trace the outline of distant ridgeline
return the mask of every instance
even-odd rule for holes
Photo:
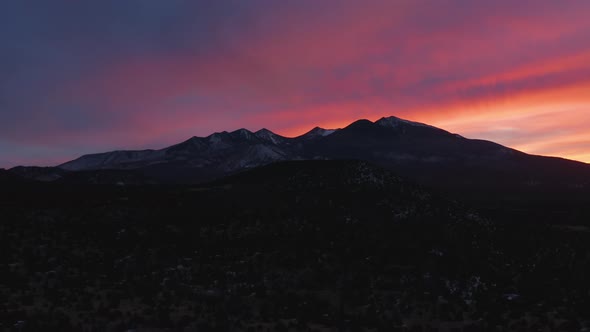
[[[389,116],[376,121],[359,120],[342,129],[325,129],[317,127],[305,134],[294,138],[283,137],[265,129],[254,132],[242,129],[231,132],[219,132],[206,137],[193,137],[186,141],[160,150],[118,151],[87,155],[55,167],[15,167],[8,172],[28,180],[62,183],[119,184],[193,184],[207,182],[261,166],[283,161],[306,160],[362,160],[393,171],[398,175],[425,185],[460,194],[469,198],[493,195],[516,196],[524,194],[542,197],[561,196],[565,198],[586,193],[590,187],[590,165],[566,159],[530,155],[492,142],[466,138],[429,125],[409,121]],[[19,181],[13,176],[10,181]]]

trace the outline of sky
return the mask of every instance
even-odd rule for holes
[[[314,127],[339,128],[361,118],[373,120],[392,115],[437,126],[470,138],[488,139],[529,153],[565,157],[590,163],[590,1],[518,0],[247,0],[112,0],[90,1],[62,0],[9,0],[0,2],[0,168],[21,165],[56,165],[84,154],[121,149],[163,148],[195,136],[206,136],[217,131],[245,128],[255,131],[264,127],[286,136],[298,136]]]

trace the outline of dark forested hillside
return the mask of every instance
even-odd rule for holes
[[[13,173],[3,169],[0,169],[0,185],[6,185],[13,184],[22,183],[25,182],[23,178]]]
[[[2,219],[0,226],[0,329],[7,331],[85,330],[90,331],[160,330],[207,331],[398,331],[462,330],[581,331],[590,317],[590,287],[587,281],[590,270],[590,229],[583,225],[567,225],[545,221],[532,224],[533,220],[504,220],[499,212],[492,218],[370,164],[356,161],[304,161],[273,164],[201,186],[145,186],[51,183],[7,187],[0,196]]]

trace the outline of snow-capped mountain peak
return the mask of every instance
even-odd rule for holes
[[[338,130],[336,129],[325,129],[320,127],[316,127],[311,130],[303,135],[301,136],[304,137],[310,138],[319,137],[323,137],[328,136]]]
[[[269,130],[265,128],[255,131],[254,135],[260,139],[264,141],[272,142],[273,144],[277,144],[277,145],[282,143],[287,139],[284,137],[276,134]]]
[[[206,137],[206,138],[210,144],[223,144],[224,141],[226,141],[226,138],[229,137],[229,133],[225,131],[221,132],[217,132]]]
[[[255,135],[250,131],[246,129],[242,128],[229,133],[233,137],[235,137],[247,139],[250,139]]]
[[[394,116],[389,116],[391,117],[383,117],[374,123],[384,127],[395,128],[400,126],[401,125],[407,125],[423,127],[432,127],[430,126],[422,123],[401,119]]]

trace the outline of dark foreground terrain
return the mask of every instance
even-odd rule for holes
[[[84,185],[6,181],[0,196],[0,331],[463,331],[586,331],[590,324],[590,232],[583,207],[577,206],[576,214],[546,214],[537,201],[533,210],[503,209],[501,204],[475,210],[401,179],[391,173],[362,162],[337,161],[277,163],[202,186],[162,186]]]

